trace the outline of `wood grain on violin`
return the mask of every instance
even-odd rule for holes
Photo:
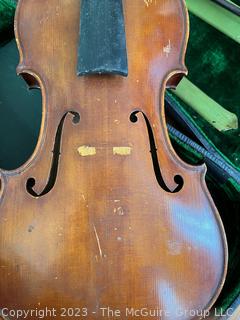
[[[55,308],[58,313],[55,319],[61,319],[60,308],[87,308],[87,319],[102,319],[101,308],[108,307],[121,312],[120,318],[140,318],[135,314],[125,315],[127,308],[162,310],[162,314],[139,316],[146,319],[192,319],[191,310],[202,310],[211,306],[216,299],[222,287],[226,272],[227,248],[225,235],[221,220],[205,185],[205,166],[194,167],[184,163],[174,152],[167,133],[164,112],[164,91],[167,86],[174,86],[186,71],[184,59],[188,35],[188,20],[185,5],[182,0],[123,0],[128,75],[98,74],[81,76],[77,75],[81,4],[80,0],[19,0],[15,23],[16,36],[20,54],[18,70],[32,88],[38,86],[42,89],[43,105],[42,125],[37,146],[31,158],[20,168],[12,172],[1,171],[0,240],[0,307],[4,319],[17,319],[14,314],[6,314],[7,310],[22,310]],[[37,315],[28,315],[26,319],[38,319]],[[53,319],[48,313],[44,319]],[[73,319],[68,313],[65,319]]]

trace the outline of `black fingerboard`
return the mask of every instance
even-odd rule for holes
[[[82,76],[92,74],[116,74],[124,76],[128,76],[128,68],[126,42],[124,19],[122,0],[82,0],[81,6],[80,27],[80,38],[78,50],[78,58],[77,75]]]

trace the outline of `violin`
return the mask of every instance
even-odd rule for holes
[[[222,222],[205,183],[206,165],[192,166],[180,159],[173,149],[167,131],[164,110],[164,95],[166,87],[175,87],[187,70],[184,62],[189,30],[187,10],[183,0],[19,0],[15,20],[15,31],[20,57],[17,73],[25,79],[30,88],[40,88],[42,93],[42,123],[37,145],[30,159],[21,167],[12,171],[0,170],[0,306],[2,319],[56,319],[81,317],[86,319],[117,318],[123,319],[132,318],[183,320],[202,318],[201,311],[210,309],[222,289],[227,269],[227,243]]]

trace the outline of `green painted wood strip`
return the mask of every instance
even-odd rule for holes
[[[187,6],[190,12],[191,12],[200,18],[220,31],[235,41],[240,44],[240,17],[223,8],[210,0],[186,0]],[[208,45],[210,44],[205,44]]]
[[[200,115],[211,125],[220,131],[226,131],[238,128],[238,119],[235,114],[230,112],[224,108],[208,96],[196,86],[192,83],[185,77],[183,78],[177,87],[173,92],[182,100],[191,107]]]
[[[229,0],[210,0],[218,4],[224,8],[239,16],[240,16],[240,9],[239,5],[236,4]]]

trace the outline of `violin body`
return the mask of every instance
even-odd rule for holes
[[[11,172],[1,171],[0,238],[0,309],[29,309],[56,308],[57,314],[56,319],[61,319],[61,308],[72,308],[87,319],[102,319],[102,308],[107,307],[120,310],[122,319],[127,318],[126,308],[162,310],[162,314],[143,316],[147,319],[192,319],[191,310],[201,310],[210,308],[221,290],[226,273],[227,249],[225,234],[220,217],[205,185],[205,166],[194,167],[183,162],[173,150],[167,132],[164,114],[164,92],[166,87],[175,85],[186,71],[184,59],[188,35],[188,18],[183,0],[123,0],[128,63],[128,77],[103,74],[78,77],[76,73],[79,33],[79,13],[81,9],[80,0],[20,0],[17,9],[15,26],[20,58],[18,71],[26,80],[30,87],[41,87],[43,106],[42,123],[37,146],[31,158],[20,168]],[[37,319],[36,315],[26,319]],[[138,318],[136,314],[128,317]],[[49,314],[44,319],[51,319]]]

